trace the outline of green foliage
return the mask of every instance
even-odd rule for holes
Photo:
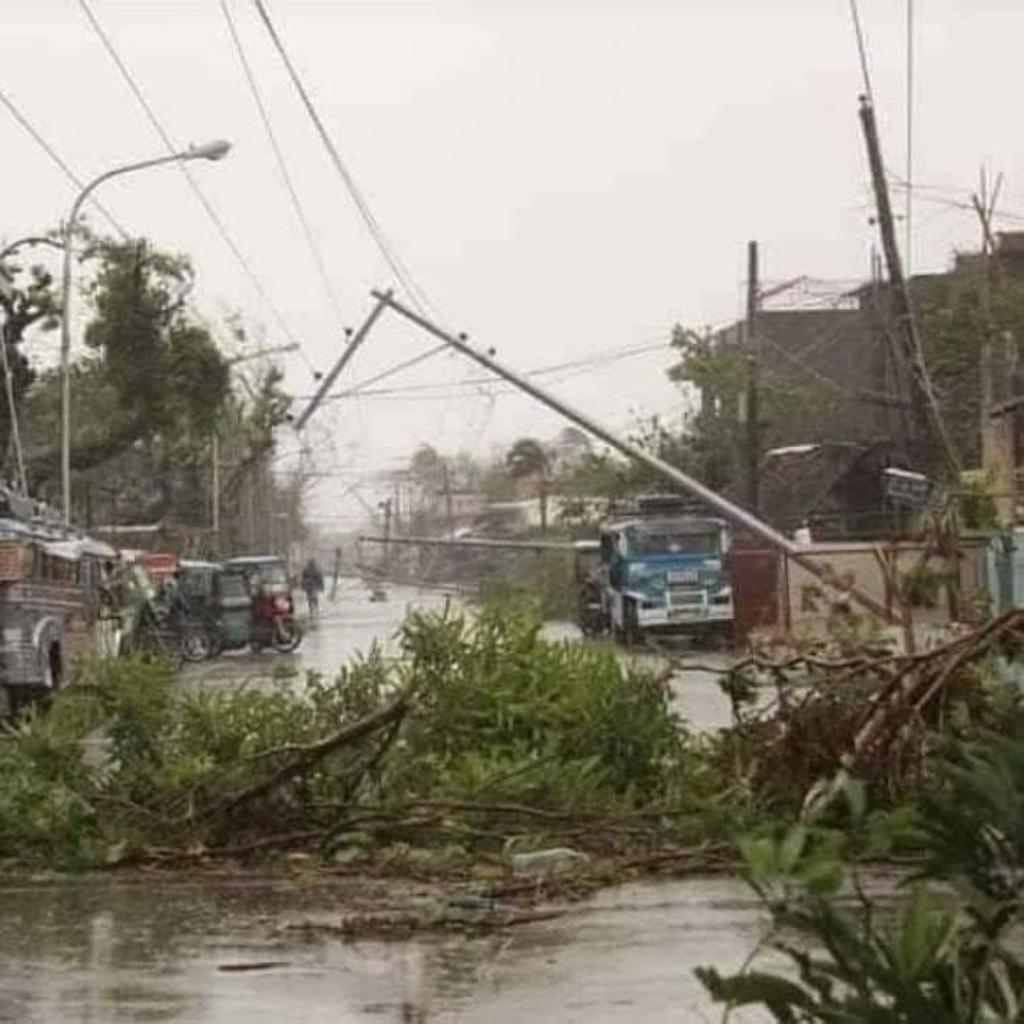
[[[671,709],[667,685],[645,669],[623,666],[612,651],[576,643],[543,641],[538,618],[525,608],[489,607],[477,618],[451,613],[442,618],[413,614],[402,628],[402,645],[423,698],[403,731],[402,767],[409,770],[408,784],[418,795],[487,796],[565,808],[587,804],[598,807],[621,801],[633,805],[660,799],[668,792],[673,771],[681,766],[687,742]]]
[[[3,315],[0,327],[0,341],[6,348],[15,405],[19,405],[22,398],[35,379],[36,373],[21,349],[27,332],[36,329],[51,331],[59,325],[59,309],[52,275],[44,266],[36,264],[27,267],[14,257],[11,261],[0,261],[0,309]],[[0,456],[7,456],[11,429],[6,389],[0,387]]]
[[[501,606],[526,602],[533,607],[540,619],[573,620],[577,614],[578,592],[574,569],[574,556],[571,552],[553,551],[541,551],[509,559],[500,573],[486,577],[481,584],[481,597],[484,605]]]
[[[998,516],[991,475],[983,471],[965,471],[961,475],[959,498],[959,509],[965,529],[990,529],[998,526]]]
[[[520,479],[532,477],[543,477],[547,475],[550,463],[548,453],[540,442],[532,438],[522,438],[514,443],[506,455],[506,465],[510,475],[514,479]]]
[[[925,866],[894,911],[859,889],[854,908],[836,897],[842,876],[841,844],[814,843],[815,827],[799,823],[776,837],[750,837],[741,844],[752,883],[771,911],[773,925],[763,944],[789,959],[787,974],[749,969],[728,977],[712,967],[697,972],[714,1000],[733,1006],[760,1005],[783,1024],[806,1022],[869,1024],[894,1021],[908,1024],[1014,1022],[1024,1019],[1024,965],[1019,954],[1019,933],[1024,912],[1024,741],[990,737],[964,748],[941,766],[917,809],[917,837],[926,855]],[[939,884],[932,889],[921,883],[922,877]]]
[[[82,283],[92,311],[84,333],[88,354],[74,365],[72,388],[72,447],[76,495],[85,498],[92,486],[114,495],[121,506],[101,513],[106,518],[121,518],[128,507],[142,519],[160,518],[174,512],[187,523],[206,507],[199,493],[199,478],[205,470],[210,433],[229,392],[229,370],[208,329],[191,318],[185,304],[194,284],[188,259],[154,250],[143,241],[125,242],[84,235],[83,262],[95,271]],[[25,421],[28,448],[35,451],[29,466],[34,491],[43,494],[54,487],[59,473],[60,375],[51,371],[41,376],[27,394]]]
[[[933,276],[917,284],[915,297],[925,357],[946,422],[955,426],[955,437],[962,461],[970,467],[981,462],[980,423],[981,393],[979,371],[981,341],[988,335],[993,343],[993,372],[996,380],[1009,377],[1013,363],[1019,358],[1020,340],[1024,335],[1024,283],[1015,275],[994,273],[986,284],[981,259],[967,257],[949,274]],[[989,293],[987,316],[984,294]]]
[[[451,804],[464,810],[438,811],[402,841],[429,846],[457,841],[464,850],[498,849],[515,837],[544,841],[550,830],[593,818],[649,814],[665,835],[682,836],[701,799],[711,799],[722,786],[673,714],[667,685],[645,669],[623,666],[613,650],[542,639],[540,620],[526,608],[489,608],[476,618],[454,613],[412,614],[401,629],[402,656],[396,663],[375,649],[331,679],[316,675],[234,690],[178,690],[168,667],[124,661],[87,664],[50,707],[0,736],[0,858],[18,865],[84,867],[122,858],[241,845],[274,846],[274,837],[296,833],[313,836],[327,853],[346,845],[354,833],[385,844],[411,806]],[[399,692],[411,694],[409,708],[387,727],[333,747],[330,756],[305,760],[309,751],[384,707]],[[499,819],[482,829],[478,817],[496,804]],[[598,827],[592,840],[606,846],[618,841]],[[507,807],[527,809],[512,823],[500,817]],[[235,814],[228,809],[244,793],[256,794]],[[298,765],[292,774],[277,775],[288,764]]]

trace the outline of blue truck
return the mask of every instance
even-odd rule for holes
[[[700,640],[730,640],[733,631],[734,609],[727,563],[730,534],[725,521],[697,514],[642,513],[609,521],[601,527],[599,576],[602,615],[606,628],[623,643],[637,644],[650,634],[676,634]]]

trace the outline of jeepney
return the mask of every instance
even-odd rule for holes
[[[0,714],[7,714],[22,704],[61,686],[72,657],[101,646],[101,607],[106,568],[118,556],[115,550],[106,544],[52,526],[11,517],[0,517]]]
[[[602,607],[612,634],[627,643],[641,642],[647,633],[672,633],[694,637],[728,639],[732,633],[734,613],[731,587],[726,562],[730,536],[727,524],[720,519],[697,515],[656,515],[636,515],[603,524],[600,536]]]

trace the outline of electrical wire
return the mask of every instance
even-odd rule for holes
[[[443,352],[449,347],[446,341],[418,355],[393,366],[372,377],[344,391],[324,398],[324,404],[332,402],[361,393],[366,389],[377,383],[425,361]]]
[[[330,135],[286,50],[263,0],[253,0],[254,5],[278,53],[307,112],[317,131],[337,172],[380,251],[396,278],[421,313],[426,313],[431,305],[425,294],[412,277],[402,260],[380,225]]]
[[[84,182],[70,167],[14,103],[7,94],[0,90],[0,101],[8,110],[17,122],[40,147],[71,183],[81,192],[85,187]],[[89,201],[123,239],[127,240],[130,236],[96,197],[90,196]]]
[[[483,385],[500,385],[503,391],[514,392],[515,387],[503,385],[492,376],[469,378],[454,382],[439,381],[383,390],[368,391],[374,384],[431,356],[439,353],[448,347],[446,342],[419,356],[396,365],[373,377],[358,383],[342,392],[332,396],[324,401],[333,401],[358,394],[405,394],[458,387],[477,388]],[[649,352],[666,350],[669,346],[663,342],[613,350],[606,353],[548,365],[524,372],[526,376],[544,376],[578,368],[601,367]],[[304,400],[308,396],[300,396],[298,400]]]
[[[874,102],[873,92],[868,62],[866,44],[859,12],[857,0],[849,0],[851,16],[855,33],[865,94],[869,103],[873,106]]]
[[[331,281],[323,253],[318,244],[305,209],[297,191],[257,82],[252,65],[246,53],[227,0],[220,0],[220,5],[237,55],[277,164],[292,207],[306,241],[329,303],[341,326],[344,321],[340,303]]]
[[[282,333],[292,343],[299,344],[296,338],[227,228],[223,220],[199,184],[187,163],[179,160],[178,165],[193,192],[223,241],[270,312]],[[137,82],[94,13],[87,0],[78,0],[81,8],[128,87],[142,108],[154,129],[171,155],[181,152],[180,147],[175,144],[150,105]],[[299,352],[311,370],[313,369],[300,344]]]

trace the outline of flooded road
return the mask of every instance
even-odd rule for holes
[[[507,1024],[708,1021],[721,1019],[692,974],[695,965],[738,966],[755,942],[761,922],[758,907],[742,882],[719,878],[627,884],[595,895],[556,919],[522,925],[489,937],[422,935],[401,942],[353,941],[287,928],[311,919],[330,924],[352,910],[359,894],[345,881],[173,881],[158,877],[23,885],[0,889],[0,1020],[33,1024],[144,1022],[203,1024],[475,1021]],[[185,673],[190,685],[229,686],[312,669],[328,674],[375,642],[394,653],[396,630],[407,608],[443,608],[444,593],[392,587],[385,602],[373,603],[359,582],[345,580],[294,656],[233,654]],[[686,673],[673,682],[681,713],[702,730],[727,724],[730,712],[710,673]],[[402,909],[424,895],[397,881],[388,888],[388,899]],[[547,629],[553,637],[574,635],[572,626],[552,623]]]
[[[320,620],[310,625],[298,651],[288,656],[266,653],[231,652],[211,662],[185,668],[184,677],[189,683],[208,685],[237,685],[241,682],[268,679],[279,673],[302,673],[310,669],[330,676],[350,659],[369,650],[374,643],[380,644],[385,653],[397,654],[396,633],[408,609],[441,610],[447,601],[458,605],[459,596],[434,589],[419,589],[407,586],[387,586],[387,600],[371,603],[366,585],[356,579],[342,579],[335,600],[322,601]],[[686,671],[676,675],[671,682],[680,713],[697,731],[724,727],[730,723],[730,708],[712,673]],[[579,637],[579,630],[572,623],[552,622],[545,627],[548,635],[554,639]],[[718,653],[701,653],[688,656],[682,660],[725,666],[728,658]],[[662,663],[656,655],[641,654],[640,659],[655,665]],[[301,596],[298,600],[300,616],[306,612]]]
[[[151,1022],[190,1024],[417,1022],[479,1021],[488,1024],[641,1021],[647,1023],[718,1020],[721,1013],[708,1005],[691,969],[697,964],[737,965],[756,939],[758,913],[743,885],[723,879],[695,879],[687,882],[630,884],[600,894],[562,918],[519,927],[483,938],[440,936],[384,943],[313,937],[287,926],[313,917],[326,923],[343,912],[352,891],[337,883],[224,882],[216,885],[158,882],[26,887],[3,891],[0,926],[0,1020],[23,1024]]]

